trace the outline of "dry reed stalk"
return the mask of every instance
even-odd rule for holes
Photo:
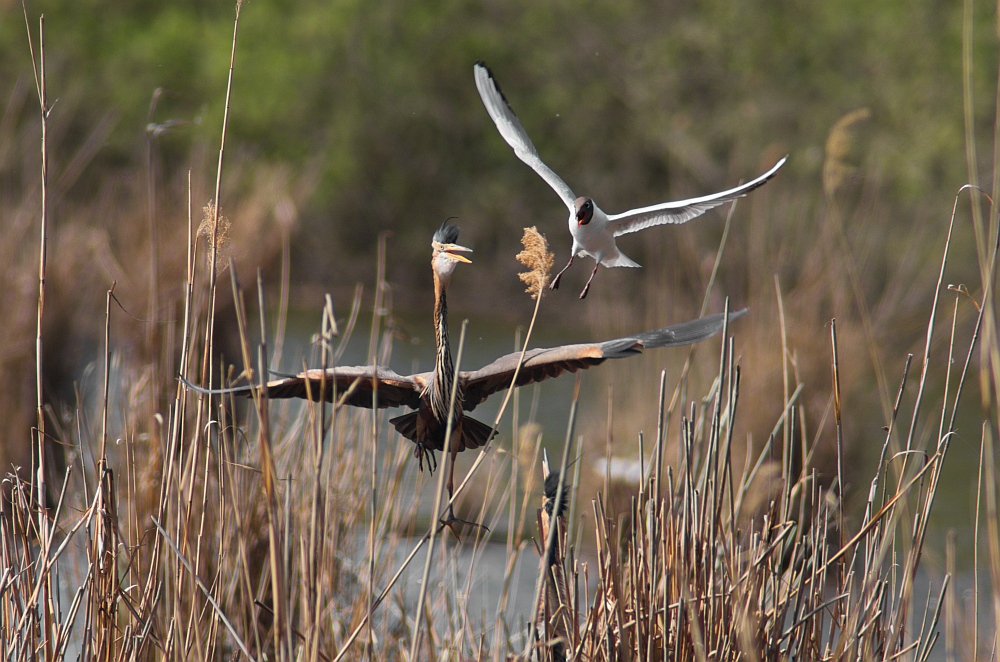
[[[368,535],[368,576],[367,598],[369,630],[365,650],[366,659],[371,660],[375,653],[375,635],[372,626],[375,594],[376,540],[376,524],[378,517],[378,485],[377,481],[378,451],[378,388],[373,384],[372,393],[371,435],[372,442],[371,457],[369,526]],[[368,358],[374,369],[375,375],[380,362],[377,347],[381,317],[384,313],[384,294],[387,287],[385,282],[386,248],[387,233],[383,232],[379,236],[376,272],[375,299],[371,328]],[[430,549],[433,550],[433,536]]]
[[[304,619],[308,626],[305,649],[311,662],[315,662],[319,655],[320,637],[321,591],[319,591],[321,528],[325,521],[323,517],[324,503],[324,492],[321,481],[324,461],[325,416],[326,404],[325,398],[321,397],[315,407],[309,407],[312,423],[309,427],[316,470],[313,476],[308,531],[308,555],[305,572],[306,588],[304,606],[306,615]],[[326,302],[321,319],[321,335],[320,340],[321,366],[325,374],[332,351],[330,343],[337,330],[331,298],[327,295]],[[370,613],[374,605],[369,606]]]
[[[39,17],[39,56],[36,62],[26,5],[23,9],[41,117],[41,201],[39,230],[40,236],[38,275],[37,317],[35,350],[36,406],[36,418],[32,461],[38,463],[33,467],[35,474],[35,489],[38,506],[38,533],[42,547],[49,548],[51,534],[45,508],[48,500],[46,471],[48,462],[45,448],[47,443],[45,420],[43,382],[43,327],[46,287],[48,240],[48,148],[47,135],[50,110],[47,100],[47,86],[46,81],[44,15]],[[55,624],[53,586],[49,576],[44,575],[39,579],[44,582],[41,601],[42,617],[42,643],[46,660],[53,659],[52,641]]]

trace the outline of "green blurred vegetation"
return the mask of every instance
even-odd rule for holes
[[[536,222],[566,252],[561,204],[535,175],[514,159],[481,108],[471,77],[471,63],[480,57],[490,63],[545,159],[576,189],[592,191],[610,211],[724,187],[756,174],[773,156],[789,151],[793,158],[776,185],[787,189],[817,185],[826,133],[839,116],[859,106],[871,107],[873,128],[864,155],[894,213],[889,232],[946,212],[957,187],[967,180],[962,152],[961,5],[957,3],[841,0],[829,3],[720,1],[694,2],[305,2],[254,0],[244,8],[238,45],[229,145],[242,158],[314,172],[316,184],[299,209],[303,223],[294,266],[300,279],[329,282],[341,267],[370,262],[378,231],[391,229],[400,263],[420,263],[410,277],[422,279],[427,230],[448,214],[463,218],[465,237],[481,255],[515,250],[519,227]],[[45,13],[50,91],[58,100],[53,113],[72,116],[55,147],[54,164],[64,163],[110,110],[118,120],[88,172],[141,166],[152,91],[163,88],[152,120],[201,120],[161,140],[166,176],[189,168],[192,142],[217,150],[235,6],[227,2],[73,2],[53,0],[27,3],[29,18]],[[20,5],[6,2],[0,20],[0,74],[8,98],[13,81],[32,76]],[[997,76],[991,6],[976,5],[975,88],[988,92]],[[975,112],[984,129],[992,124],[993,95],[979,93]],[[97,190],[86,175],[69,195],[84,198]],[[30,102],[22,108],[22,121],[34,120]],[[640,263],[657,259],[637,252]]]
[[[855,397],[874,409],[894,378],[869,379],[884,342],[894,342],[893,370],[924,329],[945,228],[957,189],[969,180],[963,132],[962,3],[841,0],[836,2],[713,0],[698,2],[324,2],[251,0],[241,12],[221,208],[233,221],[234,252],[247,279],[259,265],[276,282],[284,228],[291,228],[291,271],[295,302],[317,310],[319,288],[350,292],[356,281],[373,282],[378,236],[390,231],[387,274],[398,308],[428,310],[428,236],[443,218],[455,215],[476,262],[452,293],[456,311],[509,313],[523,324],[531,307],[514,273],[522,226],[536,225],[547,234],[559,264],[566,258],[565,208],[544,182],[515,158],[486,115],[472,80],[473,61],[488,61],[543,157],[575,190],[593,195],[608,212],[715,191],[757,175],[787,152],[791,160],[775,180],[740,203],[712,307],[720,310],[722,293],[753,308],[756,322],[741,340],[762,352],[747,354],[762,391],[780,387],[774,280],[783,288],[791,345],[803,352],[796,377],[817,385],[829,383],[829,346],[824,327],[832,316],[854,353]],[[27,3],[28,22],[37,46],[37,16],[44,13],[51,120],[54,242],[47,321],[52,363],[44,372],[66,395],[102,340],[104,293],[113,279],[128,313],[140,318],[177,318],[186,253],[187,173],[191,169],[194,215],[213,195],[235,13],[232,2],[131,2],[47,0]],[[542,323],[573,326],[577,338],[619,334],[682,319],[698,311],[725,216],[717,211],[683,228],[663,228],[621,239],[624,252],[647,268],[601,271],[586,305],[573,297],[589,271],[584,265],[568,272],[564,289],[542,307]],[[5,267],[18,281],[19,321],[0,328],[8,348],[0,373],[17,375],[23,397],[14,402],[30,416],[37,232],[38,118],[24,18],[19,4],[0,1],[0,87],[5,105],[0,128],[0,209],[19,220],[0,239],[23,248]],[[990,182],[997,66],[994,6],[973,6],[973,106],[982,182]],[[953,250],[954,279],[978,293],[971,233],[965,223]],[[155,171],[158,278],[150,278],[146,176],[150,143]],[[837,121],[862,107],[871,111],[840,134],[837,169],[831,170],[827,142]],[[150,282],[161,281],[160,311],[146,311]],[[766,434],[778,413],[771,406],[751,427]],[[825,390],[809,406],[815,422],[826,409]],[[151,138],[149,123],[169,129]],[[136,321],[135,339],[150,334]]]

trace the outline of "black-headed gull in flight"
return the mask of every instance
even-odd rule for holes
[[[551,290],[558,288],[560,277],[572,263],[576,256],[584,255],[595,259],[596,264],[579,298],[585,298],[598,267],[639,267],[640,265],[621,253],[616,244],[615,237],[657,225],[685,223],[710,209],[747,194],[767,182],[784,164],[787,157],[782,158],[769,170],[752,181],[724,191],[694,198],[670,202],[634,209],[623,213],[608,215],[589,197],[578,197],[560,177],[540,159],[536,149],[499,87],[490,69],[481,61],[474,65],[475,82],[483,103],[502,136],[514,151],[518,158],[528,165],[555,190],[569,210],[568,226],[574,240],[569,261],[550,283]]]

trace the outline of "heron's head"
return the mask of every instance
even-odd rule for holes
[[[594,211],[594,204],[591,198],[587,197],[580,197],[575,200],[575,216],[578,226],[588,224],[592,219]]]
[[[472,252],[472,249],[458,245],[459,227],[449,224],[446,220],[433,236],[432,243],[433,252],[432,257],[432,266],[436,275],[445,282],[449,280],[458,262],[471,263],[471,261],[460,253]]]

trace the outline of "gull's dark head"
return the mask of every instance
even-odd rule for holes
[[[587,197],[580,197],[575,200],[575,217],[578,225],[585,225],[589,223],[593,217],[594,211],[594,204],[591,198]]]
[[[449,224],[447,219],[435,233],[432,240],[432,266],[436,275],[444,281],[448,280],[459,262],[471,263],[471,261],[460,253],[472,252],[472,249],[458,245],[459,227]]]

